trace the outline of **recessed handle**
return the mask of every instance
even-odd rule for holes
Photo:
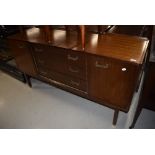
[[[39,59],[38,62],[40,64],[44,64],[44,61]]]
[[[76,61],[80,58],[78,56],[74,57],[69,54],[68,55],[68,59],[71,60]]]
[[[18,48],[23,49],[25,46],[21,44],[20,45],[19,43]]]
[[[96,61],[95,65],[97,68],[101,68],[105,69],[109,68],[109,64],[102,65],[98,63],[100,62]]]
[[[47,75],[47,72],[43,71],[40,71],[41,74],[46,75]]]
[[[35,51],[38,52],[43,52],[43,49],[41,48],[35,48]]]
[[[76,82],[72,80],[69,82],[73,85],[79,86],[80,85],[79,82]]]
[[[80,70],[76,70],[71,67],[69,67],[69,71],[74,73],[78,73],[79,71]]]

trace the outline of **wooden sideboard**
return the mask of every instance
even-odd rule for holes
[[[113,122],[114,126],[116,124],[119,110],[124,112],[128,112],[132,100],[133,94],[137,89],[143,66],[147,53],[147,49],[149,41],[147,38],[136,36],[132,36],[124,34],[118,34],[111,31],[109,34],[104,26],[103,34],[87,33],[84,36],[84,49],[81,40],[81,34],[77,31],[71,31],[52,29],[48,29],[49,33],[48,38],[47,36],[42,28],[31,28],[8,38],[9,43],[15,58],[18,68],[24,72],[30,85],[30,76],[46,82],[75,94],[109,107],[115,110]]]

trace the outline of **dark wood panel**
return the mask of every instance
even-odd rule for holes
[[[8,41],[9,43],[9,44],[11,51],[13,54],[15,58],[17,65],[18,68],[25,73],[32,76],[36,76],[36,71],[33,59],[31,54],[31,50],[30,49],[29,44],[22,41],[19,41],[12,40]]]
[[[61,73],[65,73],[66,74],[68,70],[67,65],[67,51],[65,49],[57,47],[52,46],[38,45],[40,44],[36,45],[37,44],[33,45],[34,57],[35,61],[36,59],[36,64],[39,66],[44,66],[50,70],[53,70]]]
[[[127,111],[131,103],[132,98],[135,88],[138,77],[139,72],[136,66],[125,63],[118,61],[101,57],[97,57],[90,55],[88,59],[88,93],[91,98],[103,101],[103,104],[107,102],[107,103],[113,107],[119,107],[120,109],[124,109],[124,111]]]

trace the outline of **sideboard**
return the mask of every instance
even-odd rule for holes
[[[109,29],[109,26],[102,28],[103,33],[94,33],[88,32],[83,35],[78,31],[74,30],[56,29],[52,29],[49,27],[44,28],[40,27],[36,28],[36,27],[25,30],[9,37],[8,40],[11,50],[14,55],[18,67],[23,73],[24,71],[29,86],[31,86],[30,78],[32,77],[48,83],[57,87],[98,103],[114,109],[114,113],[113,124],[115,125],[117,121],[119,111],[128,112],[132,99],[134,93],[138,88],[140,80],[147,56],[149,43],[149,39],[145,37],[141,36],[143,28],[141,27],[140,36],[136,35],[123,34],[116,31],[117,27]],[[82,43],[83,39],[85,43]]]

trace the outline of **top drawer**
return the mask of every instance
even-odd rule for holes
[[[71,50],[69,50],[67,54],[67,56],[68,64],[77,66],[81,68],[85,68],[86,62],[86,57],[85,53],[76,52]]]

